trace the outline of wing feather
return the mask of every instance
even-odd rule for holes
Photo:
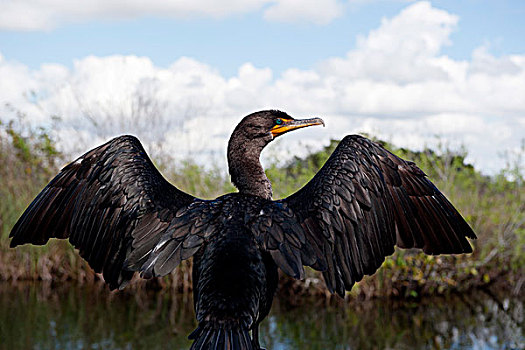
[[[373,274],[383,262],[385,257],[392,254],[396,245],[402,248],[421,248],[426,254],[455,254],[472,252],[472,248],[466,238],[476,238],[475,234],[454,207],[415,164],[397,157],[378,144],[360,136],[352,135],[344,138],[323,167],[308,184],[290,197],[269,204],[259,222],[268,220],[274,223],[265,227],[267,234],[259,229],[259,234],[266,238],[267,246],[278,265],[288,274],[297,277],[300,269],[294,265],[300,262],[287,250],[289,255],[280,255],[272,250],[279,244],[279,251],[284,251],[283,244],[288,246],[291,251],[298,250],[302,251],[302,262],[323,272],[328,288],[342,295],[365,276]],[[299,228],[306,241],[301,241],[296,231],[290,229],[282,230],[283,225]],[[282,213],[283,206],[287,208],[288,216]]]
[[[124,284],[134,275],[131,266],[140,271],[144,263],[159,240],[170,233],[169,229],[177,211],[198,200],[174,187],[165,180],[152,163],[139,141],[134,136],[120,136],[86,153],[65,167],[37,196],[22,215],[11,231],[11,247],[27,243],[43,245],[51,238],[68,238],[90,264],[96,272],[102,272],[106,280],[113,289]],[[174,264],[170,261],[171,265],[163,261],[162,272]],[[195,240],[189,250],[193,251],[197,245]],[[138,260],[128,260],[131,255]],[[190,252],[183,252],[185,258]]]

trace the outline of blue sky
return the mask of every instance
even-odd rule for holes
[[[487,173],[497,173],[506,163],[503,153],[518,156],[525,133],[525,0],[410,1],[406,0],[189,0],[110,1],[52,0],[0,0],[0,120],[8,120],[21,113],[33,123],[47,127],[54,125],[51,116],[60,116],[61,124],[54,126],[64,151],[76,155],[116,134],[133,133],[153,149],[161,142],[165,151],[179,159],[190,158],[200,160],[210,156],[223,169],[225,146],[230,133],[242,116],[259,109],[272,108],[284,110],[297,117],[322,116],[328,127],[295,133],[279,141],[279,146],[288,148],[290,157],[351,133],[366,132],[405,147],[417,149],[444,143],[453,148],[467,147],[470,161]],[[280,153],[272,145],[263,156],[271,158]]]
[[[325,24],[318,24],[306,21],[287,23],[280,21],[270,21],[263,18],[262,10],[234,14],[220,18],[204,18],[200,16],[190,16],[186,18],[169,18],[159,15],[142,17],[138,14],[129,19],[89,18],[76,21],[64,19],[64,23],[55,23],[53,29],[31,30],[0,30],[0,52],[8,59],[23,63],[32,68],[37,68],[43,63],[59,63],[70,67],[74,59],[79,59],[88,55],[104,56],[116,54],[147,56],[158,66],[167,66],[181,56],[188,56],[213,66],[226,76],[233,76],[244,62],[251,62],[258,67],[271,67],[277,74],[288,68],[307,68],[328,57],[341,56],[350,49],[354,48],[356,35],[363,35],[380,25],[382,17],[392,17],[407,5],[408,1],[377,1],[347,3],[341,16]],[[457,29],[451,36],[452,45],[445,47],[442,52],[455,59],[468,59],[474,48],[488,43],[492,53],[498,55],[525,52],[525,0],[467,0],[449,1],[432,1],[433,6],[444,9],[461,17]]]

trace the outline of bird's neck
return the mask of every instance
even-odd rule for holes
[[[258,196],[267,199],[272,199],[272,189],[271,184],[264,171],[260,162],[259,157],[263,147],[258,147],[248,142],[230,142],[228,149],[228,157],[229,171],[232,183],[237,187],[240,193]]]

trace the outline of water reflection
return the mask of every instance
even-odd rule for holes
[[[184,305],[184,300],[171,300],[166,295],[154,294],[147,296],[108,293],[106,289],[64,287],[51,289],[38,284],[24,287],[0,286],[0,344],[3,349],[182,349],[190,347],[187,336],[194,328],[192,311]]]
[[[446,298],[436,298],[418,303],[406,303],[377,301],[356,305],[351,308],[340,308],[318,309],[304,308],[285,311],[281,308],[274,315],[265,333],[264,343],[271,349],[512,349],[525,348],[523,328],[523,302],[516,299],[505,299],[500,303],[490,295],[483,293],[476,293],[465,296],[457,296]]]
[[[352,304],[351,307],[315,305],[315,301],[293,309],[277,302],[268,321],[264,323],[261,332],[261,342],[269,349],[281,350],[289,349],[525,349],[523,300],[497,297],[488,292],[478,292],[467,295],[433,299],[411,304],[396,302],[378,301]],[[171,300],[166,294],[136,295],[129,293],[110,294],[104,289],[66,286],[49,288],[41,284],[21,286],[0,284],[0,349],[187,349],[190,344],[186,337],[195,327],[191,298]]]

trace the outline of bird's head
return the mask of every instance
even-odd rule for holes
[[[263,147],[277,137],[290,131],[314,125],[324,125],[323,120],[319,118],[303,119],[295,119],[284,112],[276,110],[266,110],[253,113],[245,117],[237,126],[232,135],[240,138],[247,142]]]
[[[259,161],[259,157],[264,147],[275,138],[290,131],[305,127],[316,125],[325,125],[321,118],[316,118],[299,120],[295,119],[283,112],[275,110],[267,110],[250,114],[244,118],[237,126],[232,134],[228,144],[228,151],[227,153],[230,173],[232,181],[239,190],[241,192],[254,195],[265,198],[271,199],[272,194],[271,185],[265,174]]]

